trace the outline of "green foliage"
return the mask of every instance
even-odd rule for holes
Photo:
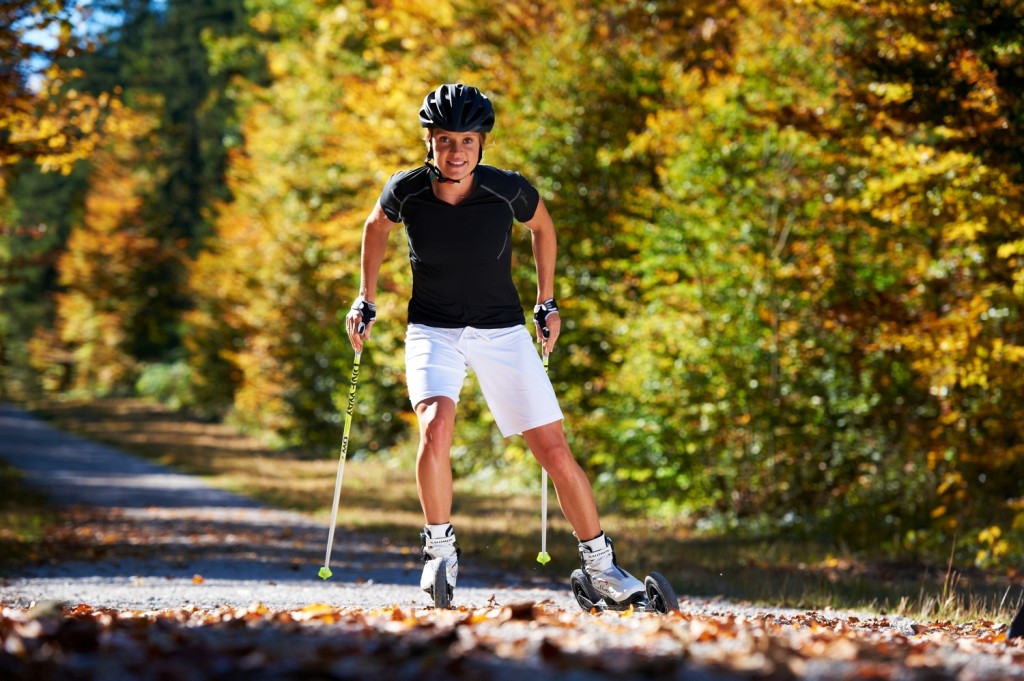
[[[0,224],[4,225],[0,245],[0,394],[9,399],[26,399],[40,394],[40,374],[53,378],[52,389],[66,388],[67,367],[65,358],[53,356],[41,373],[32,368],[28,346],[37,328],[47,328],[53,325],[54,301],[51,295],[57,288],[55,264],[66,245],[71,226],[81,215],[83,193],[87,185],[87,178],[81,166],[68,176],[42,172],[24,160],[12,174],[7,201],[0,201]]]
[[[26,563],[38,556],[40,546],[57,521],[57,513],[48,502],[46,495],[25,483],[22,472],[4,460],[0,460],[0,489],[4,490],[0,502],[0,578],[13,574]]]
[[[154,400],[175,409],[189,406],[195,403],[195,399],[192,394],[192,374],[187,362],[181,360],[174,362],[153,364],[143,367],[140,371],[135,386],[136,395]]]

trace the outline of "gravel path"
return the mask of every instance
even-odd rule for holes
[[[423,681],[452,678],[602,681],[649,678],[707,681],[769,679],[956,681],[1024,680],[1024,645],[1005,643],[1004,626],[994,623],[953,625],[846,612],[803,612],[682,598],[680,611],[664,615],[581,612],[563,580],[541,579],[535,571],[509,575],[464,555],[454,610],[433,610],[419,587],[418,545],[395,545],[377,536],[337,531],[329,582],[318,579],[328,528],[304,515],[273,509],[107,447],[56,430],[16,408],[0,405],[0,454],[64,509],[65,523],[50,540],[66,557],[57,561],[49,549],[27,569],[0,582],[0,679],[132,679],[338,679],[375,678]]]
[[[0,600],[17,608],[48,599],[122,609],[156,609],[194,605],[201,608],[246,607],[258,602],[272,608],[294,608],[320,602],[345,606],[426,605],[429,599],[418,587],[420,566],[417,545],[396,546],[379,537],[336,531],[331,563],[333,577],[325,582],[316,575],[325,555],[327,525],[302,514],[267,508],[246,497],[212,487],[196,477],[180,474],[106,446],[59,431],[17,408],[5,405],[0,406],[0,457],[23,471],[26,482],[41,489],[75,519],[65,538],[71,544],[94,543],[99,547],[92,557],[71,556],[68,560],[32,566],[0,585]],[[464,557],[456,604],[476,605],[517,600],[550,601],[564,607],[576,607],[569,590],[550,579],[524,582],[533,575],[508,575]]]

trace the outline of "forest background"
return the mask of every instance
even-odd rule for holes
[[[573,445],[606,508],[657,516],[706,535],[778,532],[904,557],[1007,568],[1024,561],[1024,8],[1017,0],[916,1],[846,0],[483,1],[241,0],[7,0],[0,14],[0,376],[3,399],[142,395],[256,432],[282,446],[336,456],[352,358],[341,321],[356,292],[362,223],[391,172],[423,163],[424,149],[416,113],[424,95],[443,81],[473,83],[492,99],[498,116],[484,162],[519,170],[539,188],[560,230],[557,290],[565,327],[552,365]],[[410,281],[405,240],[396,230],[382,275],[373,340],[363,356],[351,455],[384,458],[415,436],[403,378],[402,341]],[[459,473],[506,485],[527,484],[536,474],[520,439],[501,440],[477,391],[465,390],[454,461]],[[528,231],[517,226],[515,272],[526,308],[535,301]]]

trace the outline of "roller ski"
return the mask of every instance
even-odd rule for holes
[[[423,570],[421,578],[421,588],[432,597],[434,607],[440,609],[450,609],[458,574],[458,563],[461,551],[455,539],[454,531],[450,524],[445,526],[433,526],[433,536],[431,527],[425,527],[421,535]]]
[[[633,610],[663,614],[679,609],[678,599],[668,580],[659,573],[649,573],[643,583],[617,565],[611,540],[602,533],[598,538],[579,544],[581,568],[573,571],[570,581],[574,596],[582,609],[588,612],[609,610],[618,611]]]

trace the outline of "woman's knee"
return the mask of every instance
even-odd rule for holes
[[[567,444],[554,444],[539,452],[535,452],[535,456],[551,477],[556,480],[577,475],[581,469],[580,468]]]
[[[418,404],[415,409],[418,419],[422,446],[421,451],[438,447],[444,448],[451,442],[454,426],[454,404],[449,398],[432,398]]]
[[[571,469],[577,465],[563,431],[559,421],[524,432],[527,444],[540,464],[552,475],[554,469]]]

